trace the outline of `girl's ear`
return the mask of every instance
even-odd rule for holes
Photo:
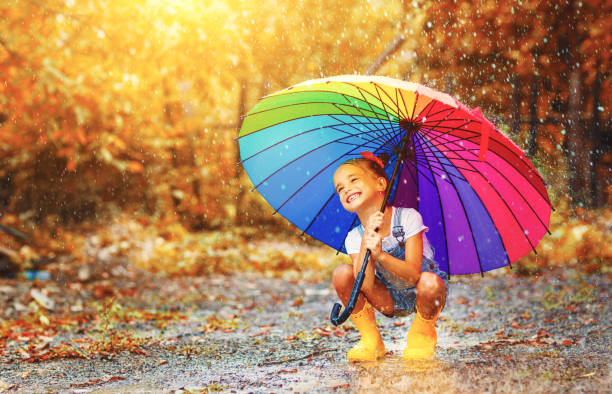
[[[387,186],[387,182],[388,183],[386,179],[382,177],[379,177],[378,179],[378,183],[381,189],[380,191],[386,191]]]

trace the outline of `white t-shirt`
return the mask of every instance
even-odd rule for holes
[[[421,232],[423,241],[423,255],[429,259],[433,259],[433,251],[424,233],[430,229],[423,224],[422,218],[419,212],[412,208],[402,208],[392,207],[392,211],[391,228],[395,219],[395,215],[400,215],[400,222],[403,227],[405,233],[404,238],[405,240]],[[357,226],[347,234],[345,241],[345,246],[348,254],[355,254],[360,252],[361,242],[362,237]],[[383,251],[388,251],[393,249],[398,245],[398,241],[390,232],[389,236],[382,239],[382,247]]]

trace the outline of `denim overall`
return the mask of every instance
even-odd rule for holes
[[[414,312],[416,307],[416,288],[412,285],[400,279],[389,271],[378,261],[374,261],[375,265],[375,276],[384,283],[390,294],[394,302],[394,311],[392,315],[387,315],[388,317],[397,316],[406,316]],[[392,250],[382,250],[398,259],[405,260],[405,233],[401,221],[401,214],[394,208],[392,232],[393,237],[397,239],[398,243]],[[449,286],[446,272],[441,271],[437,262],[423,255],[422,261],[421,272],[431,272],[437,274],[445,283],[447,296]],[[359,225],[358,230],[360,235],[363,237],[364,229],[362,225]]]

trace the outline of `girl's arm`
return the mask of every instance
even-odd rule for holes
[[[421,265],[423,258],[423,238],[420,231],[407,239],[405,248],[406,259],[402,260],[394,257],[387,253],[382,251],[380,237],[378,240],[371,238],[365,238],[363,247],[372,249],[372,258],[380,263],[395,276],[413,285],[417,283],[421,277]],[[372,277],[372,286],[375,280]],[[360,263],[359,268],[362,268]],[[366,282],[364,281],[364,287]]]
[[[380,250],[374,258],[382,264],[389,271],[401,279],[415,286],[420,278],[423,253],[422,231],[405,240],[405,260],[398,259],[387,253]]]

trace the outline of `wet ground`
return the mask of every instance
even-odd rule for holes
[[[255,274],[169,279],[138,271],[131,276],[132,281],[113,281],[114,296],[105,298],[100,286],[61,285],[52,281],[44,285],[15,280],[0,282],[0,301],[4,303],[5,318],[33,298],[37,303],[55,302],[50,311],[68,310],[85,316],[79,326],[68,323],[52,333],[25,327],[0,346],[0,391],[18,392],[115,393],[152,392],[198,393],[205,392],[382,392],[386,391],[441,392],[612,392],[610,348],[611,344],[610,276],[584,275],[577,272],[546,272],[525,278],[506,270],[483,277],[452,277],[448,302],[438,322],[438,348],[434,360],[406,363],[400,358],[412,317],[391,319],[377,314],[388,353],[383,361],[349,365],[344,354],[360,337],[349,322],[337,328],[330,324],[328,315],[336,298],[328,280],[305,280],[305,273],[272,277]],[[81,300],[97,297],[101,313],[94,319]],[[53,325],[53,313],[47,311]]]

